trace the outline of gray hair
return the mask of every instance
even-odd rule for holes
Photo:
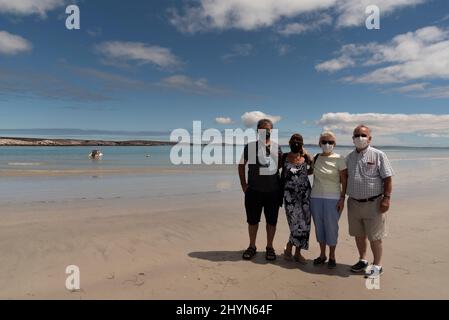
[[[320,141],[321,139],[321,138],[326,137],[332,137],[336,142],[336,135],[331,131],[323,131],[320,135]]]

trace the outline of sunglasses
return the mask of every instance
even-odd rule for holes
[[[354,136],[352,137],[356,138],[363,137],[364,138],[369,137],[365,134],[354,134]]]
[[[327,145],[325,144],[331,145],[335,145],[335,141],[331,141],[323,140],[321,142],[322,145]]]

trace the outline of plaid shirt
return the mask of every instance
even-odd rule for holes
[[[384,184],[383,179],[394,176],[394,172],[390,163],[385,153],[370,146],[361,152],[353,151],[346,157],[346,163],[348,170],[348,178],[347,195],[352,198],[357,199],[365,199],[379,195],[384,192]]]

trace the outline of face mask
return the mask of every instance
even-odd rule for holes
[[[369,142],[368,137],[357,137],[359,138],[354,138],[353,140],[356,147],[356,148],[361,149],[363,149],[367,147]]]
[[[291,145],[290,143],[290,148],[292,153],[299,153],[302,149],[302,144],[298,143],[292,143]]]
[[[333,150],[334,149],[334,145],[326,144],[322,145],[321,144],[322,151],[325,153],[331,153]]]
[[[260,131],[259,134],[260,139],[263,140],[265,138],[267,140],[269,140],[271,136],[271,132],[269,130],[265,130],[265,136],[263,135],[263,131]]]

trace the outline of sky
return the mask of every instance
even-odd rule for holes
[[[304,136],[307,143],[316,143],[321,130],[330,129],[336,133],[340,144],[350,144],[352,128],[361,123],[371,126],[375,143],[386,145],[449,147],[449,2],[444,0],[165,0],[0,0],[0,135],[21,135],[37,133],[45,135],[104,135],[120,137],[167,137],[172,130],[179,128],[192,129],[192,121],[202,121],[203,129],[214,128],[221,129],[254,127],[256,121],[263,117],[271,117],[284,140],[297,131]],[[376,4],[380,10],[380,30],[368,30],[365,24],[367,5]],[[80,30],[66,29],[66,6],[76,4],[80,11]]]

